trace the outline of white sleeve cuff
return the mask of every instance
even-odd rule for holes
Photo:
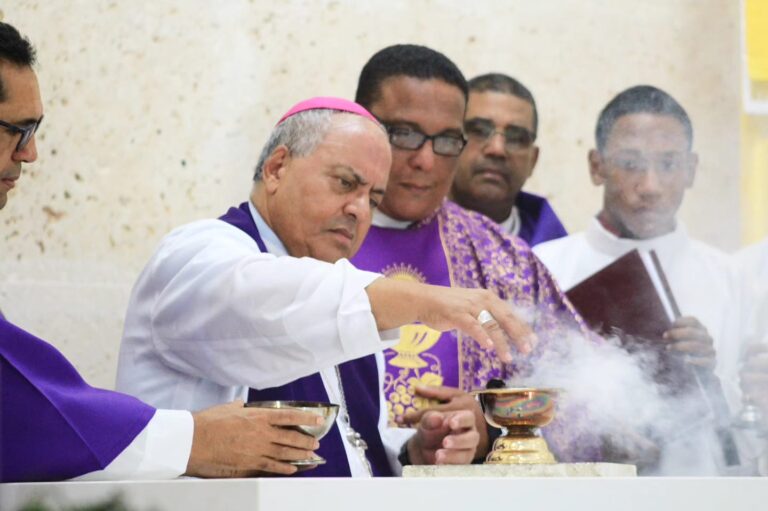
[[[106,480],[159,479],[168,479],[177,477],[185,473],[191,451],[194,426],[192,414],[187,411],[158,409],[143,431],[104,469],[86,474],[74,479],[91,481]]]
[[[376,325],[376,320],[372,313],[371,305],[367,293],[366,288],[377,279],[382,278],[381,274],[356,269],[346,260],[341,259],[335,265],[345,272],[345,282],[338,317],[338,329],[343,351],[349,359],[354,359],[392,347],[399,341],[399,329],[392,329],[379,331]]]

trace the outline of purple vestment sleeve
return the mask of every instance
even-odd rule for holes
[[[89,386],[61,353],[52,346],[0,318],[0,482],[49,481],[68,479],[104,468],[128,446],[153,417],[155,409],[130,396]]]
[[[518,236],[527,242],[531,247],[544,242],[567,236],[567,232],[547,200],[536,195],[520,191],[515,203],[520,216],[521,224]]]

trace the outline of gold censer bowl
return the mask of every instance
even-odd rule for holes
[[[558,462],[550,451],[544,438],[539,435],[538,428],[545,426],[554,419],[559,391],[555,389],[521,388],[495,388],[475,391],[472,393],[477,396],[487,422],[492,426],[506,430],[506,434],[498,438],[486,458],[485,464],[553,464]]]

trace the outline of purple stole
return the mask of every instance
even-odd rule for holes
[[[552,208],[545,198],[525,192],[519,192],[515,204],[519,212],[521,224],[518,236],[532,246],[551,240],[567,236],[567,232]]]
[[[448,283],[455,287],[489,289],[504,299],[535,312],[534,326],[540,341],[533,353],[527,358],[517,355],[513,364],[503,366],[493,353],[480,347],[474,340],[454,332],[437,336],[421,325],[411,325],[401,328],[400,343],[393,349],[385,351],[386,367],[385,386],[390,419],[411,408],[422,408],[430,404],[414,396],[414,385],[443,385],[456,387],[468,391],[484,387],[491,378],[507,379],[528,373],[536,358],[564,338],[563,330],[578,329],[587,332],[582,320],[562,293],[549,273],[524,241],[502,231],[499,225],[481,214],[467,210],[447,200],[434,214],[406,229],[393,229],[373,226],[352,262],[360,269],[382,273],[388,277],[410,279],[436,284]],[[568,431],[566,420],[557,420],[545,430],[555,455],[563,461],[600,459],[591,440],[575,439]]]
[[[58,481],[75,477],[104,468],[125,449],[146,426],[155,413],[155,409],[128,395],[89,386],[61,353],[49,344],[0,318],[0,482]]]
[[[378,428],[380,392],[375,356],[371,355],[340,364],[339,369],[344,393],[352,428],[359,433],[367,443],[366,455],[370,463],[374,476],[389,476],[393,475]],[[296,400],[329,402],[320,373],[315,373],[282,386],[265,389],[249,389],[248,401],[283,400]],[[329,433],[322,439],[320,447],[316,452],[327,460],[326,464],[309,471],[296,473],[293,477],[349,477],[351,474],[339,427],[335,423]],[[236,208],[231,208],[219,219],[236,227],[254,239],[261,252],[267,252],[246,202]]]
[[[383,384],[390,424],[410,410],[418,409],[425,403],[413,394],[414,385],[441,385],[459,387],[459,357],[456,331],[439,332],[420,324],[402,326],[400,343],[395,348],[385,350],[386,370]],[[382,273],[390,278],[415,281],[436,285],[451,286],[451,277],[444,251],[436,248],[443,246],[438,222],[434,221],[415,229],[399,229],[372,227],[359,251],[352,260],[353,264],[361,269]]]

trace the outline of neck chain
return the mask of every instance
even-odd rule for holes
[[[335,368],[338,384],[340,396],[340,415],[345,431],[346,438],[355,449],[363,464],[367,471],[369,476],[372,476],[372,468],[366,456],[365,452],[367,448],[367,443],[362,439],[361,435],[352,428],[348,408],[346,402],[340,371],[338,365]]]

